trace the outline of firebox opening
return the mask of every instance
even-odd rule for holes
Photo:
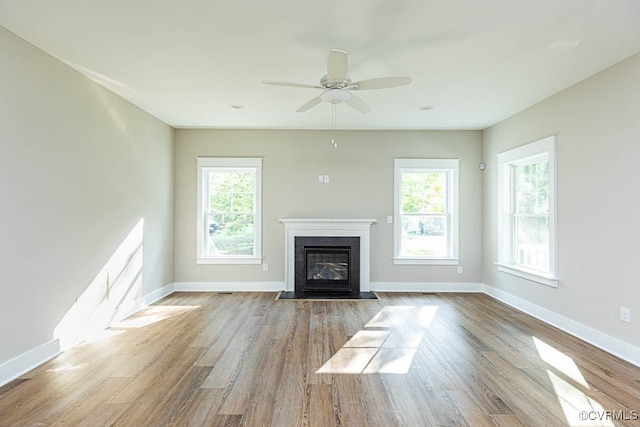
[[[359,258],[360,254],[359,237],[326,237],[295,237],[295,290],[299,292],[311,292],[315,291],[334,292],[360,292],[360,285]]]

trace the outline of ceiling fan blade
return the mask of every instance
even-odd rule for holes
[[[349,86],[349,89],[358,90],[367,90],[380,89],[391,88],[400,86],[409,85],[412,81],[411,77],[407,76],[401,76],[399,77],[387,77],[371,79],[356,82]]]
[[[363,100],[355,95],[351,94],[350,98],[344,102],[356,110],[361,112],[363,113],[367,113],[371,111],[372,107]]]
[[[263,80],[263,84],[281,86],[292,87],[301,88],[305,88],[324,89],[324,87],[318,85],[304,84],[294,83],[284,82],[269,80]]]
[[[317,97],[312,99],[306,103],[296,110],[296,112],[304,112],[316,106],[322,102],[322,100],[319,96]]]
[[[333,49],[329,51],[329,54],[327,64],[327,73],[329,80],[341,82],[345,80],[347,76],[348,64],[348,56],[347,52],[341,50]]]

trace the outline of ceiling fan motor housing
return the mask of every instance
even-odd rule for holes
[[[348,76],[341,80],[333,80],[329,78],[329,75],[325,75],[320,81],[320,85],[328,89],[342,89],[347,87],[351,85],[352,81]]]

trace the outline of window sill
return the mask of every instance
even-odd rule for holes
[[[459,265],[461,259],[455,258],[410,258],[405,257],[401,258],[393,258],[394,264],[399,265]]]
[[[262,264],[262,258],[258,257],[209,257],[207,258],[196,258],[196,264],[216,264],[221,265],[226,264],[231,265],[254,264]]]
[[[550,275],[546,275],[542,273],[529,270],[513,265],[509,265],[498,263],[496,261],[495,265],[497,265],[499,271],[515,276],[529,280],[538,283],[551,287],[557,288],[559,279],[557,277]]]

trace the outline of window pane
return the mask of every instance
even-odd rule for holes
[[[422,256],[445,257],[449,255],[446,215],[402,215],[402,235],[400,253],[401,256]]]
[[[549,272],[549,231],[548,216],[536,215],[529,216],[516,216],[515,221],[515,231],[516,235],[515,250],[515,263],[533,269],[546,272]]]
[[[522,164],[516,166],[516,213],[521,214],[548,214],[549,210],[549,186],[548,157],[545,157],[534,162]]]
[[[446,213],[446,190],[447,174],[443,172],[403,172],[401,175],[401,211],[404,213]]]
[[[254,230],[253,215],[233,214],[212,215],[208,231],[209,235],[207,251],[207,255],[212,256],[239,255],[253,255],[254,247]]]
[[[515,165],[515,209],[514,232],[514,259],[515,263],[531,269],[549,272],[549,184],[548,155],[532,161]]]
[[[209,191],[208,238],[205,250],[207,256],[248,255],[254,255],[254,198],[255,175],[253,171],[210,170],[208,174]]]

